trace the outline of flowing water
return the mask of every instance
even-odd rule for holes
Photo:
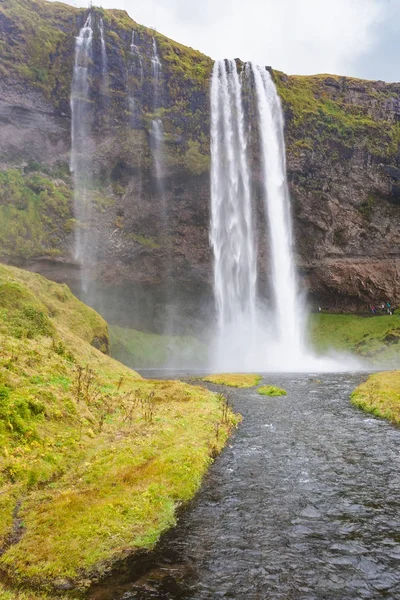
[[[284,121],[280,100],[270,74],[265,68],[252,65],[258,109],[263,177],[265,210],[269,231],[274,308],[271,316],[276,330],[277,345],[275,351],[279,350],[281,360],[285,360],[289,370],[294,368],[297,363],[302,360],[306,351],[304,345],[304,308],[297,284],[295,266],[292,250],[293,243],[290,201],[286,173],[286,157],[284,135]]]
[[[248,353],[253,354],[256,330],[257,274],[257,246],[252,214],[250,179],[245,132],[245,126],[241,87],[235,61],[216,61],[213,72],[211,86],[211,212],[210,239],[214,254],[214,292],[216,301],[218,320],[218,332],[215,351],[218,369],[228,368],[233,356],[241,348],[245,347]],[[224,350],[230,348],[229,353]]]
[[[76,39],[75,50],[75,59],[71,92],[71,153],[70,168],[73,175],[74,187],[74,216],[81,225],[75,229],[75,258],[82,265],[83,282],[85,288],[87,278],[85,275],[86,265],[90,264],[93,250],[88,242],[88,224],[91,214],[90,202],[88,196],[88,189],[90,185],[92,148],[90,135],[91,123],[90,89],[89,80],[89,70],[92,60],[93,36],[92,18],[90,14]]]
[[[101,66],[103,77],[106,78],[108,73],[108,62],[106,46],[104,26],[104,22],[102,18],[100,18],[99,23],[100,36],[101,46],[101,60],[102,58]]]
[[[128,600],[173,599],[213,600],[220,598],[243,600],[355,600],[400,599],[400,474],[399,463],[400,429],[350,406],[349,394],[363,376],[338,373],[314,376],[282,374],[268,375],[267,382],[286,388],[287,397],[273,398],[259,396],[255,390],[234,390],[230,392],[234,408],[244,416],[243,422],[220,457],[214,462],[198,496],[180,517],[177,527],[166,535],[146,565],[136,565],[101,588],[94,589],[89,596],[92,600]]]
[[[290,201],[286,172],[283,112],[278,94],[270,74],[265,68],[248,63],[239,77],[235,60],[224,60],[215,62],[211,83],[211,199],[210,240],[214,257],[214,294],[217,316],[217,327],[210,359],[211,369],[218,371],[237,371],[258,370],[300,372],[354,369],[354,360],[315,356],[307,346],[305,338],[307,314],[297,281],[294,255]],[[271,289],[258,290],[257,242],[254,221],[256,213],[255,182],[258,175],[249,168],[248,136],[254,140],[253,129],[258,131],[259,140],[258,159],[268,236],[269,260],[265,270],[271,274]],[[269,296],[273,304],[266,310],[265,301]],[[253,156],[253,169],[257,169]],[[255,115],[250,108],[255,105]]]

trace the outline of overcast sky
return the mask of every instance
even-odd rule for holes
[[[400,0],[99,0],[92,3],[108,8],[121,8],[126,10],[136,22],[155,28],[160,32],[184,44],[200,50],[214,58],[240,58],[244,60],[250,60],[282,70],[289,74],[331,73],[400,82]],[[87,7],[87,0],[68,0],[68,4]]]

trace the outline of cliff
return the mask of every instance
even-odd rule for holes
[[[162,331],[167,320],[171,330],[185,329],[194,314],[201,325],[212,308],[212,258],[208,240],[209,206],[209,83],[212,60],[132,21],[124,11],[93,9],[94,19],[103,18],[108,62],[107,86],[100,84],[100,39],[95,30],[91,88],[93,155],[90,194],[96,209],[88,225],[97,235],[97,259],[91,270],[90,297],[85,296],[110,320],[119,324]],[[328,308],[358,310],[386,298],[399,303],[400,179],[399,156],[400,128],[400,85],[366,81],[334,76],[290,77],[271,69],[282,100],[286,117],[287,160],[294,216],[298,267],[312,300]],[[79,269],[73,255],[74,229],[82,225],[74,220],[69,160],[71,145],[71,113],[69,101],[74,59],[75,37],[86,20],[87,11],[41,0],[4,0],[0,6],[1,53],[0,114],[0,258],[68,283],[79,293]],[[151,64],[154,38],[162,66],[158,89],[159,105],[155,107]],[[162,164],[155,165],[153,119],[162,119],[164,131]],[[254,195],[259,199],[258,155],[254,148]],[[266,236],[261,209],[257,221],[260,238]],[[260,244],[260,265],[268,265],[267,253]],[[160,184],[164,200],[160,202]]]

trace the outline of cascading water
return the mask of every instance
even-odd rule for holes
[[[317,358],[309,350],[305,342],[306,311],[297,281],[292,246],[292,224],[286,170],[283,115],[280,100],[269,72],[265,69],[249,63],[243,72],[246,92],[255,91],[256,115],[260,141],[259,147],[260,153],[265,216],[267,220],[271,268],[272,294],[264,293],[262,297],[272,296],[273,305],[269,311],[259,309],[266,301],[257,298],[257,245],[252,213],[254,200],[251,187],[251,177],[245,124],[254,116],[244,112],[243,91],[235,60],[215,62],[211,84],[211,209],[210,240],[214,256],[214,293],[218,319],[218,326],[212,359],[213,367],[218,370],[303,371],[346,370],[355,368],[355,361],[346,359],[346,365],[341,364],[336,358]],[[251,106],[250,98],[246,98],[246,106]]]
[[[135,32],[134,30],[132,31],[131,46],[130,44],[131,54],[136,57],[137,57],[139,65],[139,75],[140,83],[144,82],[143,81],[143,60],[139,47],[135,42]]]
[[[101,47],[102,69],[102,73],[104,77],[106,77],[108,72],[108,62],[106,46],[105,38],[104,23],[103,19],[100,16],[99,25],[100,35]]]
[[[154,109],[159,108],[159,92],[160,78],[162,67],[161,61],[158,54],[157,45],[155,38],[153,36],[152,41],[152,50],[153,52],[151,60],[152,67],[153,87],[154,96],[153,99],[153,103]]]
[[[303,302],[299,292],[292,252],[292,224],[289,191],[287,186],[283,114],[280,100],[270,74],[265,68],[251,65],[257,99],[261,157],[262,161],[265,210],[268,224],[270,244],[273,297],[274,304],[273,319],[276,330],[277,349],[280,355],[280,359],[294,366],[307,353],[304,344],[304,331],[305,323]]]
[[[70,168],[73,175],[74,187],[74,213],[79,225],[76,230],[75,239],[75,257],[82,267],[82,284],[85,290],[87,286],[86,267],[90,261],[93,250],[88,243],[87,229],[90,218],[90,204],[87,191],[91,175],[91,167],[90,162],[91,158],[90,125],[91,116],[90,103],[89,68],[92,61],[92,44],[93,40],[92,17],[90,14],[76,39],[75,52],[75,58],[71,94],[71,111],[72,115],[71,136],[71,153]]]
[[[244,118],[240,84],[235,61],[217,61],[214,67],[211,86],[211,154],[212,158],[211,179],[211,222],[210,239],[214,254],[214,287],[218,318],[218,332],[215,351],[217,359],[217,368],[234,368],[236,359],[243,361],[244,355],[254,360],[256,328],[257,272],[256,263],[257,249],[251,209],[250,177],[245,136]],[[241,360],[238,353],[242,354]]]

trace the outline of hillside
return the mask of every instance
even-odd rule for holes
[[[93,579],[99,578],[117,561],[140,549],[151,549],[163,531],[174,524],[176,507],[194,495],[212,458],[222,447],[235,418],[221,406],[221,400],[207,390],[172,381],[148,381],[104,354],[108,348],[107,325],[101,317],[74,297],[67,287],[50,282],[41,276],[0,265],[0,581],[8,585],[25,584],[30,588],[48,590],[58,598],[65,589],[85,589]],[[3,597],[0,586],[0,598],[17,597],[5,591]]]

